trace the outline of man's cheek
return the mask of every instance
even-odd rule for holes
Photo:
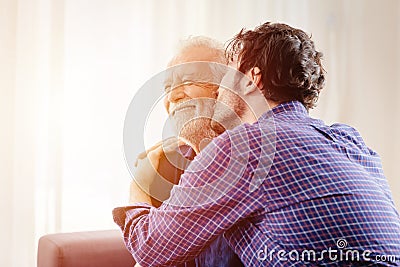
[[[218,96],[216,100],[217,103],[223,104],[227,106],[229,106],[229,101],[230,103],[229,97],[230,99],[229,94],[229,90],[228,92],[225,88],[224,90],[220,90]]]
[[[218,133],[221,133],[227,129],[231,129],[231,122],[234,121],[235,116],[235,112],[233,111],[231,107],[221,101],[216,103],[212,119],[211,124],[212,129]]]

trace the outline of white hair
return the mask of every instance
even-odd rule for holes
[[[214,52],[216,63],[227,64],[227,60],[225,56],[224,44],[215,39],[209,37],[203,36],[189,36],[189,37],[180,41],[175,55],[179,55],[180,54],[184,51],[190,48],[195,47],[204,47],[209,49],[209,50]]]

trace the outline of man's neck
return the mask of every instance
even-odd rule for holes
[[[255,122],[260,118],[262,114],[269,110],[270,110],[279,105],[279,103],[270,100],[262,99],[258,99],[254,98],[252,101],[252,105],[253,109],[245,109],[245,110],[241,117],[242,122],[251,124]],[[255,103],[254,101],[259,101],[259,103]],[[268,106],[266,104],[267,102]]]
[[[270,109],[272,109],[279,105],[279,103],[277,102],[275,102],[271,100],[267,100],[267,102],[269,106]]]

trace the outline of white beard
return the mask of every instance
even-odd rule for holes
[[[184,106],[190,107],[176,112],[171,116],[178,136],[186,140],[189,144],[199,150],[201,142],[204,141],[211,140],[219,135],[211,128],[211,118],[213,114],[213,108],[215,103],[215,99],[203,98],[197,98],[199,99],[194,99],[181,103],[177,108]]]

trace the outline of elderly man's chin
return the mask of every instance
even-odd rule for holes
[[[211,127],[211,119],[207,118],[196,118],[189,121],[181,127],[178,136],[187,141],[191,145],[195,147],[201,149],[204,145],[210,141],[218,135]]]

